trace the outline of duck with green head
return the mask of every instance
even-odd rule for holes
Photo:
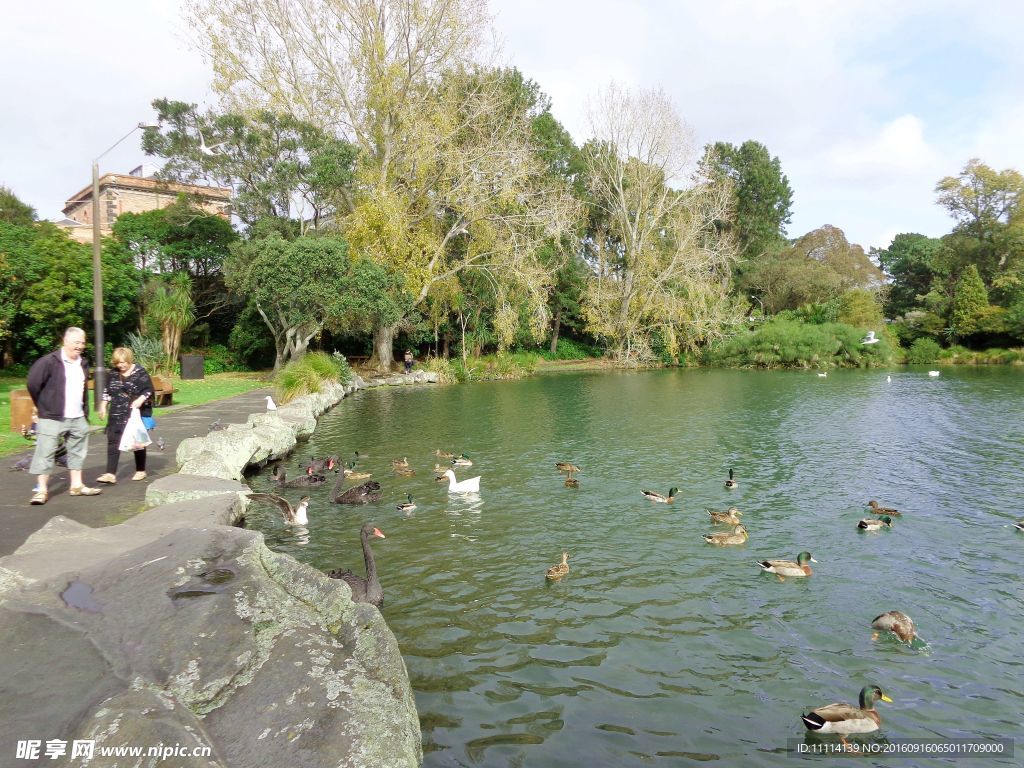
[[[880,716],[874,708],[875,702],[879,700],[889,703],[893,701],[876,685],[869,685],[862,689],[859,696],[859,708],[846,703],[835,703],[814,709],[800,716],[807,730],[819,733],[835,733],[840,735],[869,733],[878,730],[881,724]]]
[[[738,481],[734,479],[734,475],[733,468],[730,467],[729,472],[729,476],[724,484],[727,489],[733,489],[738,487]]]
[[[869,518],[861,519],[857,525],[858,530],[865,531],[879,531],[884,527],[892,528],[893,522],[891,516],[884,515],[879,518]]]
[[[410,512],[416,509],[417,505],[413,502],[413,498],[411,494],[407,494],[407,502],[400,503],[396,505],[396,509],[400,511],[406,512]]]
[[[660,503],[672,503],[679,489],[673,486],[666,497],[656,492],[648,490],[642,490],[641,492],[644,497],[653,502]]]
[[[810,553],[805,551],[799,554],[796,561],[776,560],[771,560],[759,561],[757,564],[766,572],[773,573],[777,575],[781,581],[785,577],[804,577],[812,575],[812,570],[808,563],[811,562],[817,563]]]

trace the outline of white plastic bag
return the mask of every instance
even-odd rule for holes
[[[128,422],[126,424],[119,446],[120,451],[133,451],[140,450],[148,446],[152,442],[142,421],[139,409],[132,409]]]

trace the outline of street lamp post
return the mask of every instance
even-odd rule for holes
[[[98,161],[138,129],[157,128],[158,126],[140,122],[126,134],[92,161],[92,188],[93,270],[93,312],[96,359],[94,369],[94,401],[96,408],[100,406],[105,383],[104,332],[103,294],[101,260],[101,238]]]

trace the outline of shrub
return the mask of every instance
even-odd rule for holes
[[[308,394],[320,392],[324,384],[331,382],[339,382],[347,383],[352,376],[347,364],[341,356],[335,357],[322,352],[314,352],[292,361],[279,371],[274,380],[275,391],[279,402],[286,403],[298,397]]]
[[[151,374],[166,373],[164,349],[159,338],[147,337],[134,332],[129,332],[126,337],[125,343],[132,351],[136,362]],[[110,360],[108,354],[105,360]]]
[[[907,362],[911,364],[926,364],[936,362],[939,358],[941,352],[941,348],[939,344],[931,338],[922,337],[915,340],[911,346],[907,354]]]
[[[441,383],[454,383],[457,379],[452,361],[446,358],[440,357],[428,356],[421,366],[428,371],[437,373]]]
[[[884,364],[893,357],[893,343],[883,331],[879,344],[862,346],[863,330],[839,323],[818,324],[801,322],[791,317],[776,317],[748,332],[735,336],[705,353],[706,362],[723,366],[777,368],[792,367],[801,368],[870,367]]]
[[[224,345],[213,345],[205,348],[192,350],[193,354],[201,354],[204,358],[204,374],[214,374],[228,372],[244,371],[248,370],[240,356]]]
[[[581,360],[602,357],[604,352],[599,348],[593,345],[562,336],[558,340],[555,353],[551,354],[549,346],[545,345],[542,349],[538,349],[533,353],[546,360]]]

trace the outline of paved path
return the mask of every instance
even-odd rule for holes
[[[131,453],[122,453],[117,472],[118,482],[115,486],[101,485],[103,495],[92,497],[72,497],[68,495],[68,472],[62,468],[56,468],[49,482],[50,499],[45,506],[28,505],[35,479],[26,472],[9,471],[9,467],[24,456],[31,456],[31,447],[26,453],[0,458],[0,556],[10,554],[53,516],[62,515],[93,527],[115,524],[142,510],[147,482],[176,472],[175,452],[180,440],[208,433],[210,423],[218,419],[223,423],[244,423],[250,414],[265,411],[265,398],[270,389],[260,389],[223,400],[176,410],[153,409],[158,423],[152,438],[164,437],[164,451],[158,450],[155,443],[147,451],[147,481],[133,482],[134,462]],[[105,471],[106,435],[95,431],[90,437],[88,453],[83,472],[86,484],[97,487],[96,478]]]

